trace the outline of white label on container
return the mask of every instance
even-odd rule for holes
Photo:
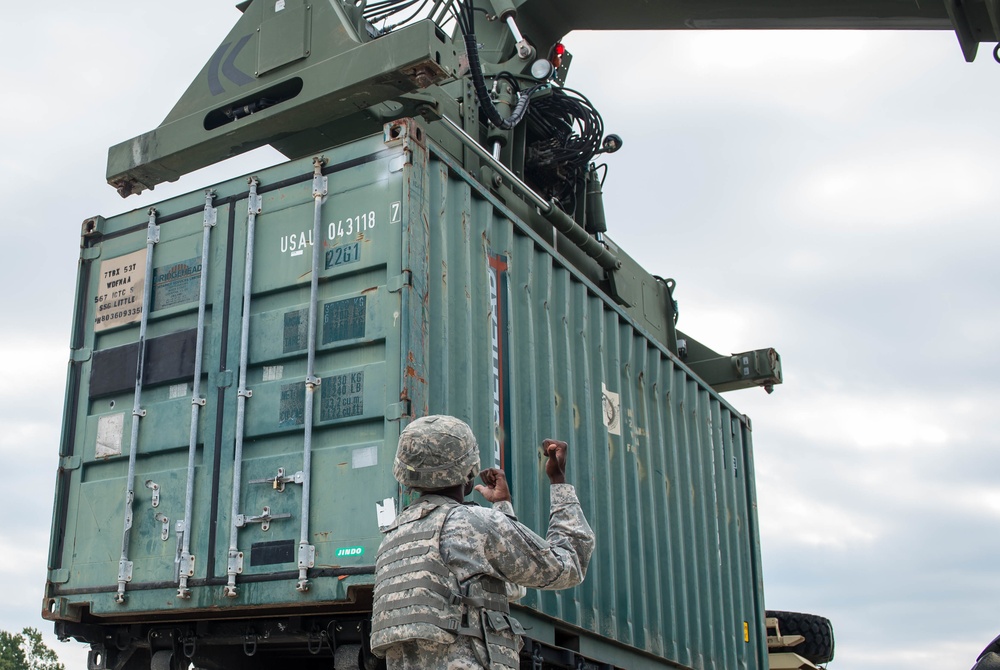
[[[188,385],[185,383],[181,384],[177,384],[169,386],[169,398],[171,399],[182,398],[188,395]]]
[[[610,392],[602,382],[602,413],[604,425],[607,427],[609,434],[621,436],[621,406],[619,393]]]
[[[94,331],[98,332],[116,326],[141,321],[143,307],[142,303],[146,269],[146,253],[144,249],[126,255],[101,261],[97,292],[94,298],[95,306]]]
[[[263,381],[275,381],[283,379],[283,366],[277,365],[279,366],[265,366],[263,369]]]
[[[356,469],[374,466],[378,464],[378,450],[376,446],[359,448],[352,451],[352,469]]]
[[[275,12],[279,12],[285,9],[285,0],[276,0],[275,5]]]
[[[98,421],[95,457],[100,458],[106,458],[122,454],[122,441],[124,422],[124,413],[101,416]]]
[[[382,528],[389,526],[395,519],[397,515],[394,498],[387,498],[380,502],[376,502],[377,522],[379,527]]]

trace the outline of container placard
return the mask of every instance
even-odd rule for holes
[[[364,410],[363,400],[365,376],[364,371],[350,373],[324,378],[321,385],[321,404],[320,417],[321,421],[328,421],[362,415]]]
[[[283,352],[287,354],[298,351],[305,350],[308,345],[308,317],[309,313],[307,309],[301,309],[288,312],[284,315],[283,334]]]
[[[323,344],[348,340],[358,339],[365,337],[366,321],[366,296],[362,296],[324,304],[323,319]]]
[[[162,267],[154,268],[152,310],[154,311],[182,304],[198,301],[200,292],[201,258],[193,258]]]
[[[100,266],[99,286],[94,298],[95,306],[94,330],[97,332],[122,325],[140,321],[142,316],[142,302],[146,269],[146,250],[140,250],[132,253],[103,261]]]
[[[281,385],[278,424],[280,428],[286,428],[304,425],[305,419],[305,382]]]

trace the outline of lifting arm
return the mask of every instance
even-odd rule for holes
[[[525,34],[537,35],[540,29],[557,40],[573,30],[788,29],[955,30],[967,61],[974,60],[979,42],[997,42],[1000,38],[1000,2],[993,0],[674,0],[667,1],[633,0],[523,0],[517,3],[517,21]]]
[[[465,50],[460,33],[448,38],[433,21],[421,21],[380,33],[365,19],[366,2],[334,0],[285,0],[281,3],[246,0],[239,5],[242,17],[159,128],[110,148],[107,179],[124,197],[267,143],[293,158],[345,140],[345,136],[374,132],[385,120],[418,112],[413,93],[448,104],[440,86],[461,77]],[[979,43],[1000,40],[1000,0],[616,0],[470,0],[488,20],[480,20],[476,38],[485,43],[484,55],[511,46],[522,60],[532,51],[522,34],[542,49],[556,43],[572,30],[789,29],[908,29],[955,30],[967,61],[975,57]],[[439,19],[458,4],[457,0],[436,0],[433,12]],[[515,39],[505,36],[508,25]]]

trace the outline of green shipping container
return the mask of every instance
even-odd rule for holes
[[[408,501],[391,474],[399,430],[411,419],[431,413],[451,413],[469,422],[479,438],[483,465],[506,469],[519,519],[544,535],[548,516],[548,492],[538,445],[547,436],[571,443],[569,473],[597,536],[597,549],[584,584],[563,592],[530,592],[514,609],[527,630],[523,667],[672,668],[765,669],[767,659],[749,422],[667,351],[667,291],[650,278],[642,289],[643,308],[626,310],[609,298],[560,237],[536,221],[525,221],[462,169],[412,121],[400,121],[376,136],[331,149],[322,161],[298,160],[159,204],[156,209],[85,221],[44,611],[62,634],[92,643],[91,668],[148,667],[182,654],[198,667],[356,667],[365,647],[379,529]]]

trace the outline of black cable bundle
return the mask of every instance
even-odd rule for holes
[[[415,7],[405,18],[395,20],[393,24],[379,28],[379,35],[391,32],[394,28],[407,23],[418,17],[431,0],[379,0],[379,1],[367,4],[364,8],[363,13],[364,19],[373,25],[378,22],[386,20]]]
[[[503,118],[497,109],[486,85],[479,56],[478,45],[475,34],[475,13],[476,9],[473,5],[473,0],[466,0],[458,3],[457,21],[465,41],[470,72],[478,101],[489,122],[499,129],[508,130],[519,124],[528,111],[531,95],[546,84],[539,84],[519,94],[517,103],[508,118]]]
[[[508,130],[517,125],[525,116],[530,100],[530,95],[545,85],[540,84],[520,94],[517,102],[508,118],[503,118],[497,109],[487,87],[483,73],[475,33],[475,12],[479,11],[485,13],[485,10],[475,7],[472,0],[454,0],[448,3],[444,11],[450,18],[455,20],[464,38],[470,69],[477,98],[483,111],[490,123],[501,129]],[[365,5],[362,16],[380,35],[390,32],[397,27],[415,19],[423,12],[431,0],[380,0]],[[395,20],[391,25],[385,25],[384,21],[412,9],[405,18]],[[383,22],[382,27],[374,28],[377,22]]]
[[[551,95],[535,100],[528,113],[530,134],[525,169],[529,181],[547,197],[555,198],[566,211],[573,211],[577,192],[584,181],[587,169],[595,156],[604,151],[602,146],[604,135],[603,119],[587,98],[578,92],[568,88],[553,88]]]

